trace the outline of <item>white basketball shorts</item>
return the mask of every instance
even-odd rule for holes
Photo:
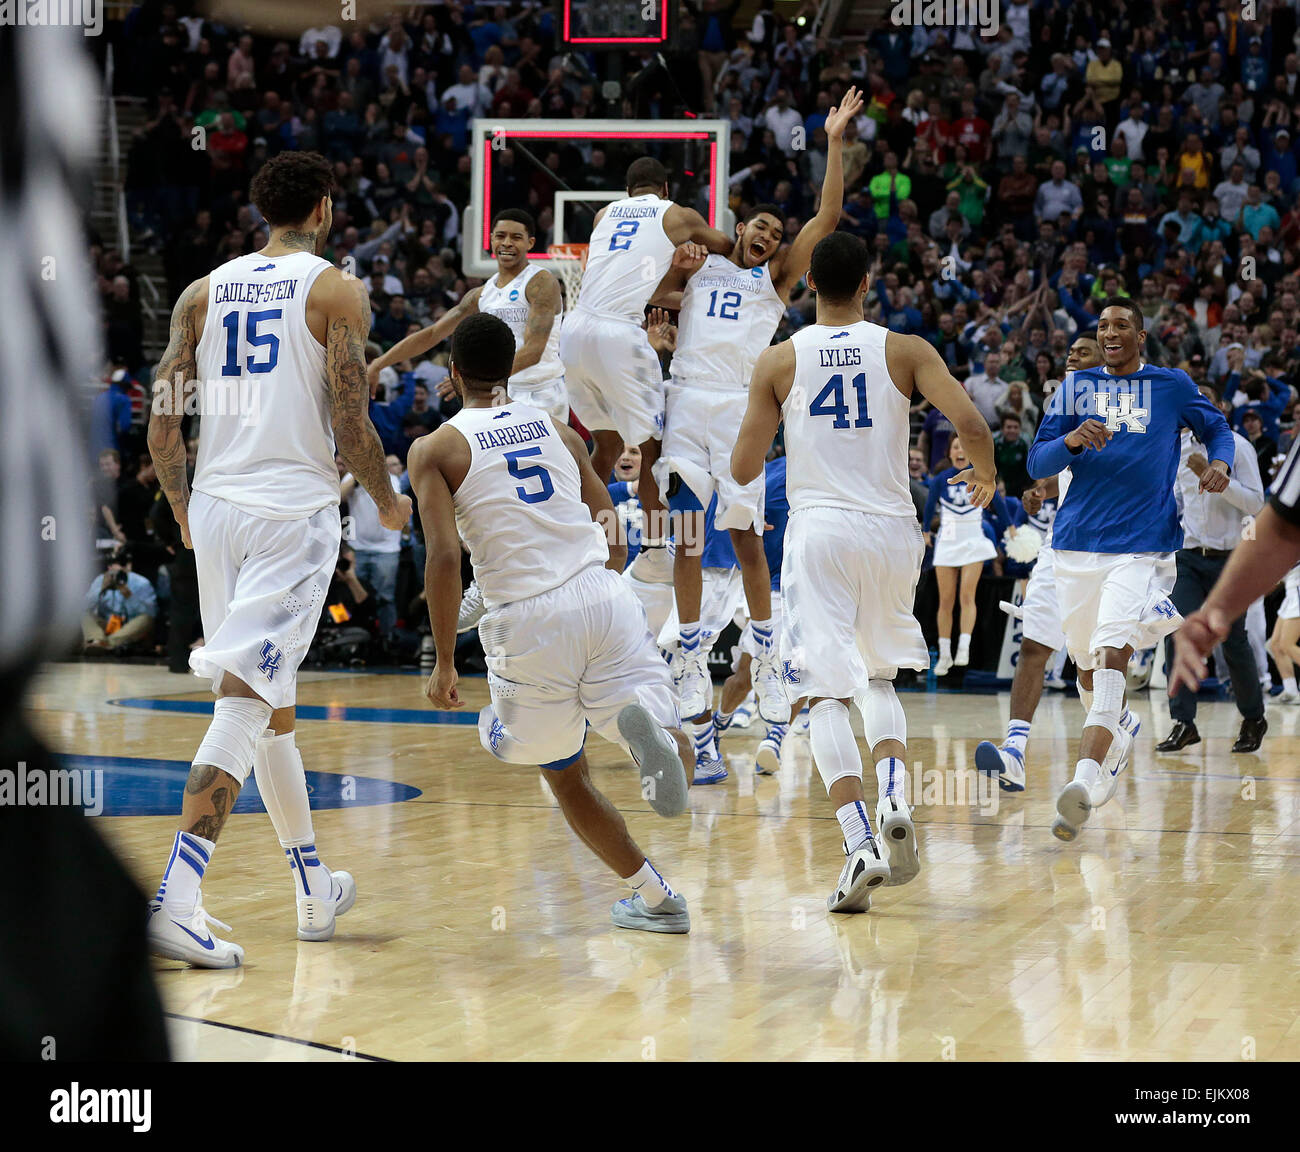
[[[665,387],[665,410],[662,453],[655,469],[661,496],[666,502],[669,477],[674,471],[699,500],[703,508],[707,508],[716,490],[718,501],[714,522],[716,528],[762,531],[766,480],[762,473],[747,485],[740,485],[731,475],[731,458],[747,406],[748,395],[745,391],[727,390],[695,382],[685,384],[670,380]]]
[[[569,420],[569,401],[564,379],[560,378],[543,384],[534,386],[517,384],[509,380],[507,384],[507,394],[511,400],[538,408],[557,420],[563,425],[567,425]]]
[[[1169,598],[1176,580],[1176,561],[1173,553],[1135,553],[1107,554],[1053,549],[1056,589],[1062,616],[1062,626],[1069,652],[1078,667],[1089,670],[1094,666],[1094,654],[1101,648],[1122,649],[1130,645],[1137,651],[1152,647],[1179,627],[1184,620]]]
[[[664,728],[680,727],[676,696],[667,664],[656,649],[639,602],[620,576],[601,566],[591,566],[550,591],[489,610],[479,624],[479,634],[486,656],[491,704],[480,712],[479,729],[482,746],[498,759],[511,763],[546,765],[571,759],[582,749],[588,722],[597,733],[627,750],[617,728],[617,714],[628,704],[641,703]]]
[[[314,637],[339,553],[341,529],[338,505],[330,505],[306,519],[266,520],[221,499],[194,491],[189,508],[189,521],[197,568],[201,615],[205,644],[190,654],[190,666],[196,674],[210,678],[216,692],[225,673],[236,675],[274,709],[295,704],[296,675]]]
[[[785,619],[780,640],[786,688],[791,699],[801,696],[849,699],[865,691],[870,677],[891,679],[899,668],[926,669],[930,663],[921,628],[912,612],[924,549],[920,526],[914,517],[889,516],[835,508],[814,507],[793,512],[788,520],[781,580]]]
[[[661,436],[663,427],[663,380],[661,366],[644,330],[633,322],[577,310],[566,315],[560,334],[559,353],[564,366],[569,402],[579,421],[590,431],[615,430],[627,444],[638,445]]]
[[[1065,646],[1065,639],[1056,587],[1053,550],[1049,547],[1041,547],[1029,577],[1022,606],[1022,637],[1057,651]]]

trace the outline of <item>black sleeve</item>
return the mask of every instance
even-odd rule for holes
[[[1270,503],[1276,513],[1291,524],[1300,526],[1300,438],[1298,436],[1270,488]]]

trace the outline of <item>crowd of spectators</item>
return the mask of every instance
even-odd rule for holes
[[[864,238],[876,255],[868,318],[933,342],[995,430],[1002,483],[1014,499],[1030,484],[1023,461],[1072,339],[1095,328],[1102,299],[1132,296],[1147,319],[1147,357],[1210,385],[1234,426],[1256,445],[1265,482],[1295,436],[1295,372],[1300,359],[1300,83],[1296,1],[1264,0],[1248,9],[1155,0],[1003,0],[997,32],[883,25],[826,38],[785,3],[684,3],[676,46],[658,67],[653,54],[567,54],[557,38],[559,5],[447,3],[399,8],[376,24],[310,28],[295,40],[252,35],[204,16],[188,3],[138,5],[121,28],[121,91],[147,99],[147,122],[129,150],[126,195],[135,238],[162,254],[170,296],[220,262],[261,247],[268,236],[246,190],[259,165],[282,149],[318,149],[336,165],[335,228],[326,257],[353,259],[373,298],[373,346],[383,350],[454,305],[477,281],[463,273],[461,222],[469,197],[468,119],[477,115],[566,118],[719,116],[731,122],[730,205],[738,214],[759,201],[781,205],[788,240],[814,211],[826,161],[825,114],[851,83],[867,91],[870,102],[845,135],[846,192],[841,227]],[[97,446],[130,453],[118,431],[149,372],[140,355],[139,292],[130,269],[112,252],[98,254],[113,370],[96,412]],[[383,373],[371,415],[400,471],[411,442],[450,412],[437,392],[445,357],[439,353]],[[944,468],[951,425],[921,403],[914,409],[914,477],[921,483]],[[546,174],[520,162],[500,201],[532,210],[542,248],[553,225]],[[544,160],[592,186],[619,187],[622,157],[592,146]],[[777,339],[813,319],[812,294],[797,291]],[[409,531],[401,544],[404,561],[414,560],[418,539]]]

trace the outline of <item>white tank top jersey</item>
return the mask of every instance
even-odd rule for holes
[[[757,356],[771,343],[785,308],[773,285],[767,264],[751,268],[740,268],[727,257],[712,253],[687,282],[678,321],[679,335],[672,365],[673,382],[723,388],[730,390],[747,390]]]
[[[542,269],[536,265],[530,265],[501,288],[497,284],[499,276],[490,277],[481,288],[477,306],[480,312],[493,314],[505,322],[513,333],[517,352],[523,345],[531,307],[526,296],[526,289],[532,280]],[[510,377],[509,384],[524,387],[539,387],[561,378],[564,370],[558,351],[561,316],[557,312],[540,360],[530,367]]]
[[[943,485],[939,495],[939,509],[940,519],[939,532],[940,538],[947,541],[979,539],[983,534],[983,509],[972,503],[966,483],[954,483],[951,476]]]
[[[515,401],[504,407],[464,408],[447,422],[466,438],[472,454],[469,470],[453,497],[459,534],[468,546],[477,583],[489,608],[539,595],[559,586],[591,565],[604,565],[610,556],[605,534],[581,499],[579,468],[551,418],[542,410]]]
[[[332,265],[307,251],[285,256],[269,257],[255,253],[232,260],[209,273],[208,310],[196,357],[201,393],[199,445],[193,488],[266,519],[283,520],[304,518],[340,500],[326,377],[326,350],[309,331],[305,314],[307,297],[317,276]]]
[[[795,354],[794,383],[783,405],[787,467],[787,492],[791,513],[810,507],[830,507],[916,519],[908,479],[909,401],[892,383],[885,358],[886,328],[865,321],[841,327],[813,324],[800,329],[791,339]]]
[[[671,263],[674,247],[663,227],[663,218],[674,203],[650,193],[612,202],[592,232],[579,292],[578,308],[601,315],[642,324],[647,303]]]

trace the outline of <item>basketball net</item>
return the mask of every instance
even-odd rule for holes
[[[574,309],[577,302],[583,269],[585,265],[589,246],[584,243],[566,243],[564,244],[553,244],[548,247],[549,260],[547,266],[560,281],[564,292],[566,312]]]

